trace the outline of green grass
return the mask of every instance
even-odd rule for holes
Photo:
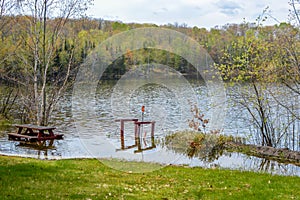
[[[289,177],[257,173],[215,169],[190,168],[186,167],[170,166],[148,173],[127,173],[115,170],[108,167],[97,160],[91,159],[53,160],[52,161],[13,157],[0,156],[0,199],[106,199],[300,199],[300,177]]]

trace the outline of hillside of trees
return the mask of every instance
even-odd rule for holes
[[[242,24],[230,24],[208,30],[204,28],[190,27],[184,25],[170,24],[159,27],[175,30],[183,33],[193,38],[202,46],[206,49],[220,69],[225,80],[236,78],[246,80],[252,77],[259,79],[263,74],[263,80],[271,80],[294,79],[295,75],[295,71],[298,66],[298,51],[300,43],[300,38],[299,29],[289,24],[285,23],[273,26],[258,26],[252,23],[246,23]],[[59,81],[66,73],[71,60],[72,73],[76,75],[76,69],[84,60],[90,52],[102,42],[108,38],[118,33],[136,28],[145,27],[158,27],[157,25],[151,24],[127,24],[117,21],[109,21],[98,19],[80,18],[82,19],[73,19],[68,22],[55,42],[55,46],[47,76],[48,81]],[[31,16],[3,16],[1,19],[2,23],[0,35],[1,39],[0,63],[1,81],[10,82],[14,82],[26,76],[22,73],[35,64],[34,63],[31,46],[34,41],[34,36],[28,32],[30,20]],[[165,51],[144,49],[133,52],[128,52],[113,63],[108,69],[103,78],[106,79],[115,79],[126,72],[134,65],[152,62],[164,64],[174,68],[182,73],[187,73],[194,70],[183,58]],[[52,19],[47,22],[51,28],[55,29],[56,19]],[[257,65],[250,68],[246,66],[249,63]],[[272,76],[266,77],[267,73]]]

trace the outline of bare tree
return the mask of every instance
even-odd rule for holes
[[[300,93],[300,42],[299,38],[300,34],[300,0],[290,0],[289,4],[291,8],[289,13],[291,25],[287,24],[281,24],[278,29],[276,33],[277,41],[276,55],[276,63],[278,67],[277,73],[279,74],[281,81],[286,87],[291,94],[291,96],[299,97]],[[300,121],[300,115],[298,109],[295,109],[295,106],[292,106],[278,99],[276,99],[278,103],[288,111],[292,115],[290,116]]]
[[[294,21],[297,26],[300,26],[300,0],[290,0],[289,5],[290,3],[291,8],[290,11],[290,15],[291,21]]]
[[[50,82],[48,76],[51,70],[51,65],[56,55],[57,49],[67,23],[69,21],[73,18],[81,17],[92,2],[92,0],[18,0],[16,8],[13,13],[26,19],[25,24],[23,19],[20,24],[16,19],[18,26],[25,34],[21,36],[25,45],[26,49],[17,52],[17,56],[26,70],[23,78],[16,81],[20,84],[27,87],[27,91],[23,93],[24,105],[31,118],[38,124],[43,125],[47,125],[55,104],[57,103],[63,92],[66,88],[72,67],[74,54],[74,48],[68,52],[68,61],[64,75],[58,80]]]

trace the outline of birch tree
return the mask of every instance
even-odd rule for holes
[[[25,108],[31,121],[41,125],[47,125],[54,107],[57,103],[67,86],[71,71],[73,66],[75,46],[73,43],[68,50],[66,69],[56,80],[49,80],[48,76],[51,72],[54,59],[57,55],[58,49],[62,42],[62,37],[65,31],[66,24],[73,19],[80,18],[85,12],[88,7],[92,2],[92,0],[17,0],[17,6],[13,13],[17,16],[23,16],[26,20],[19,23],[16,19],[16,24],[23,34],[21,36],[25,48],[17,52],[17,57],[25,70],[23,77],[18,79],[17,83],[23,87],[26,87],[26,92],[22,93]]]

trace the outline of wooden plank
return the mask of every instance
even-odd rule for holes
[[[45,126],[40,126],[29,124],[15,124],[14,126],[18,128],[25,128],[37,130],[52,130],[56,129],[56,127],[52,127],[48,126],[49,127]]]
[[[114,121],[116,122],[120,122],[121,121],[125,122],[134,121],[135,122],[139,120],[135,118],[131,119],[118,119]]]
[[[63,139],[63,134],[55,134],[54,136],[44,135],[45,136],[38,138],[40,137],[34,136],[26,135],[14,133],[8,133],[9,138],[14,139],[22,139],[20,138],[31,140],[48,140],[59,139]]]
[[[134,123],[139,125],[144,124],[154,124],[156,122],[154,121],[142,121],[144,122],[140,121],[142,122],[134,122]]]
[[[61,134],[55,134],[55,139],[63,139],[63,136],[65,135]]]
[[[8,133],[9,137],[12,138],[22,138],[31,139],[29,140],[34,139],[38,139],[38,137],[36,136],[32,136],[20,134],[14,133]]]

